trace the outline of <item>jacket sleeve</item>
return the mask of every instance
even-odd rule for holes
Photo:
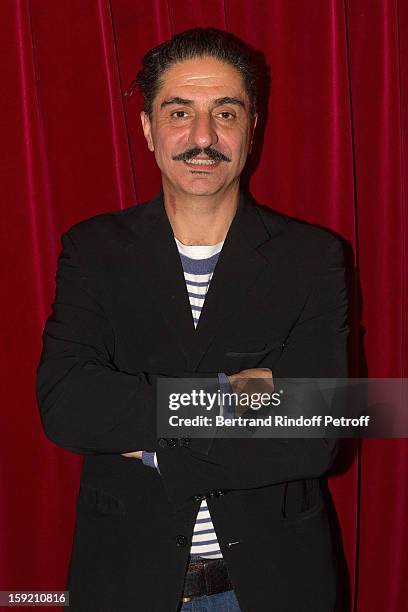
[[[166,374],[141,372],[133,374],[120,371],[114,366],[115,335],[111,324],[101,305],[101,300],[95,283],[86,270],[80,257],[80,251],[70,230],[62,235],[62,250],[58,259],[55,300],[52,307],[52,312],[45,324],[42,351],[37,371],[36,393],[43,427],[48,438],[60,446],[75,453],[86,454],[131,452],[142,449],[155,450],[157,446],[156,389],[157,378]],[[214,384],[218,389],[218,376],[214,373]]]
[[[245,489],[322,476],[330,469],[337,451],[336,439],[316,438],[295,438],[221,439],[215,438],[207,456],[190,450],[190,481],[185,480],[185,488],[180,482],[170,490],[170,495],[180,500],[188,495],[187,487],[197,495],[218,488],[233,489]],[[324,262],[312,285],[306,302],[286,341],[281,355],[277,361],[270,363],[267,355],[258,366],[272,368],[274,379],[307,378],[344,378],[348,377],[347,354],[347,338],[349,329],[347,321],[348,304],[345,277],[343,247],[339,240],[333,239],[322,258]],[[171,458],[169,450],[158,450],[158,461],[165,479],[178,462],[175,454]]]
[[[153,407],[153,381],[146,373],[132,375],[118,371],[112,363],[115,339],[113,330],[91,287],[91,279],[81,266],[78,250],[68,231],[62,235],[63,248],[58,260],[55,301],[43,332],[43,346],[37,373],[37,396],[43,427],[48,438],[65,449],[84,454],[130,452],[138,447],[142,448],[151,446],[155,429],[155,411]]]

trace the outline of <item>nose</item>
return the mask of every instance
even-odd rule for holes
[[[215,144],[218,142],[218,138],[213,120],[210,114],[206,112],[197,113],[191,126],[191,130],[189,136],[189,144],[193,146],[204,148]]]

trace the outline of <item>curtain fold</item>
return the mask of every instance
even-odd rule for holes
[[[269,97],[263,101],[258,142],[248,166],[249,187],[256,200],[283,213],[326,227],[344,240],[351,269],[352,333],[350,348],[353,376],[407,377],[407,185],[408,3],[395,0],[202,0],[187,4],[178,0],[154,0],[150,3],[127,0],[3,0],[0,6],[3,87],[1,99],[3,215],[2,233],[3,313],[2,369],[4,382],[0,429],[3,454],[0,472],[0,589],[63,589],[72,540],[81,459],[53,445],[44,437],[35,400],[35,371],[41,351],[41,332],[54,296],[54,280],[61,233],[80,220],[107,211],[124,208],[152,197],[160,187],[160,176],[152,153],[147,150],[140,125],[141,96],[124,94],[138,70],[143,53],[173,34],[197,25],[227,29],[262,51],[272,71]],[[333,516],[345,592],[343,602],[349,612],[400,612],[407,606],[408,532],[407,440],[348,441],[329,485],[338,519]]]

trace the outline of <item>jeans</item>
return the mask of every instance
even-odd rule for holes
[[[227,591],[209,596],[195,597],[189,602],[183,603],[180,609],[180,612],[241,612],[234,590]]]
[[[190,602],[183,603],[178,612],[241,612],[234,590],[230,590],[209,596],[193,597]],[[200,558],[200,555],[192,554],[190,556],[190,560],[195,560]]]

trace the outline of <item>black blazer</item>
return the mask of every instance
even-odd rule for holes
[[[160,192],[154,200],[119,211],[103,214],[76,224],[62,236],[63,249],[59,257],[55,300],[43,334],[43,349],[38,370],[37,395],[45,434],[57,445],[84,456],[77,506],[77,519],[67,583],[73,612],[177,612],[200,494],[205,495],[242,612],[328,612],[334,610],[336,591],[335,566],[327,513],[320,482],[332,464],[337,447],[332,439],[193,439],[182,445],[157,436],[155,397],[157,376],[209,376],[216,385],[218,372],[232,373],[251,367],[270,367],[275,377],[347,377],[346,343],[348,332],[343,253],[340,241],[324,230],[305,224],[253,203],[241,193],[237,211],[228,232],[195,330],[179,255]],[[137,460],[123,457],[119,454],[142,449],[157,452],[161,474]]]

